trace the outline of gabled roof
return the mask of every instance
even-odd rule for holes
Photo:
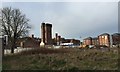
[[[98,39],[98,37],[94,37],[94,38],[91,39],[94,40]]]
[[[115,33],[113,34],[111,35],[113,36],[120,36],[120,33]]]
[[[110,35],[108,33],[104,33],[100,35],[98,36]]]
[[[85,38],[84,40],[92,39],[92,37],[87,37],[89,38]]]

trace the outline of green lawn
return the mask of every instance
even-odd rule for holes
[[[3,57],[3,70],[117,70],[118,68],[118,48],[113,48],[109,50],[92,49],[83,49],[73,48],[75,49],[71,48],[73,49],[55,49],[57,50],[53,49],[39,49],[28,51],[23,52],[18,54],[11,55],[7,55]]]

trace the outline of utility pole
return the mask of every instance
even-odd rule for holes
[[[82,37],[80,35],[80,46],[82,44],[81,39]]]

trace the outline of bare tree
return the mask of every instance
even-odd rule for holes
[[[9,46],[11,49],[11,53],[14,53],[14,49],[16,46],[16,40],[22,36],[26,36],[28,33],[28,32],[30,29],[31,28],[28,22],[29,22],[29,18],[28,20],[24,14],[22,14],[22,12],[18,9],[13,9],[10,7],[6,7],[1,10],[1,14],[2,16],[1,17],[3,18],[0,18],[2,27],[2,32],[6,35],[8,35],[8,42]]]

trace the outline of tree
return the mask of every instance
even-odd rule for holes
[[[21,36],[25,36],[29,34],[28,33],[31,27],[30,28],[29,22],[29,18],[28,20],[24,14],[22,14],[22,12],[18,9],[13,9],[10,7],[4,7],[6,8],[2,8],[1,13],[1,18],[0,19],[2,27],[2,32],[6,35],[8,35],[8,42],[9,46],[11,49],[11,53],[14,53],[14,48],[16,47],[16,43],[17,39],[21,37]]]

